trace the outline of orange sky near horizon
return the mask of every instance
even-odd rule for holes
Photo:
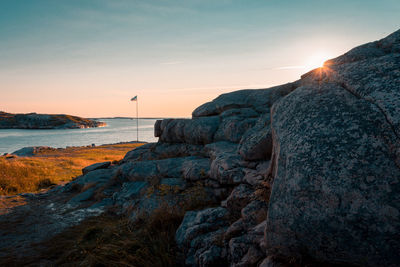
[[[31,112],[57,114],[68,114],[86,117],[93,117],[136,116],[136,104],[129,99],[138,94],[139,117],[190,117],[193,110],[200,105],[213,99],[220,94],[242,89],[249,89],[266,88],[296,80],[307,71],[322,65],[323,61],[334,56],[333,52],[323,52],[319,51],[313,54],[309,52],[300,53],[301,57],[295,59],[293,64],[276,64],[277,67],[265,67],[258,55],[258,59],[251,58],[246,62],[247,66],[231,67],[230,71],[220,72],[207,70],[207,66],[200,67],[189,72],[185,67],[185,63],[165,64],[160,71],[159,65],[154,68],[159,70],[155,76],[151,69],[137,76],[131,75],[128,71],[115,69],[93,70],[80,73],[63,74],[56,72],[46,72],[25,76],[25,80],[18,80],[19,73],[10,73],[8,77],[2,79],[3,84],[10,90],[7,103],[4,111],[14,113],[27,113]],[[21,90],[22,87],[36,93],[27,98]],[[340,47],[338,53],[343,53],[345,48]],[[202,77],[208,77],[203,81]],[[223,64],[219,68],[224,68]]]
[[[178,71],[175,78],[159,80],[160,85],[156,87],[153,82],[143,82],[142,86],[132,86],[138,89],[130,89],[129,85],[136,84],[128,78],[126,82],[121,82],[122,76],[114,79],[123,84],[118,84],[110,79],[108,83],[103,80],[98,84],[95,77],[91,78],[85,77],[86,81],[82,82],[81,78],[71,79],[67,82],[63,79],[57,78],[53,81],[48,76],[40,80],[21,82],[11,81],[7,87],[10,88],[9,99],[6,105],[5,111],[13,113],[27,113],[31,112],[57,114],[62,113],[86,117],[136,116],[136,103],[130,101],[131,96],[138,95],[139,117],[190,117],[193,110],[200,105],[213,99],[220,94],[242,89],[249,89],[266,88],[295,80],[307,71],[306,67],[297,66],[284,66],[279,69],[266,70],[265,78],[259,77],[253,81],[249,76],[260,76],[260,71],[249,71],[254,73],[245,74],[231,73],[232,77],[215,77],[214,82],[205,82],[198,78],[193,77],[193,82],[186,80],[187,87],[175,82],[177,80],[181,82]],[[21,86],[37,93],[27,98],[20,93]],[[226,80],[226,84],[219,80]],[[197,83],[202,87],[195,87]],[[148,87],[153,84],[153,88]],[[61,85],[59,81],[63,81]],[[173,87],[178,84],[176,88]]]
[[[38,0],[21,3],[17,1],[2,2],[0,8],[0,110],[12,113],[29,113],[68,114],[86,117],[136,116],[134,103],[129,100],[138,94],[139,117],[190,117],[193,109],[223,93],[240,89],[265,88],[297,80],[302,74],[321,65],[323,61],[341,55],[356,46],[382,38],[399,28],[398,15],[400,11],[400,2],[392,0],[374,1],[348,1],[342,0],[325,2],[316,0],[296,1],[213,1],[209,0],[195,1],[155,0],[141,1],[73,1]]]

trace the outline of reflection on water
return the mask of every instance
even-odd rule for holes
[[[11,153],[23,147],[32,146],[49,146],[54,147],[79,146],[94,144],[98,145],[130,141],[136,141],[136,120],[128,119],[100,119],[108,124],[106,127],[81,129],[68,129],[64,130],[60,129],[50,130],[36,130],[14,129],[0,129],[0,153]],[[155,119],[139,119],[139,141],[156,142],[158,138],[154,138],[154,127]]]

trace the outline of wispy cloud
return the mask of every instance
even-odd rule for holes
[[[274,68],[276,70],[283,70],[298,69],[303,69],[307,66],[297,65],[293,65],[295,66],[285,66]]]

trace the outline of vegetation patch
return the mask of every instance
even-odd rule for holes
[[[173,266],[177,265],[177,249],[175,245],[175,233],[183,217],[183,213],[177,213],[171,210],[158,210],[147,217],[132,225],[127,217],[123,217],[111,214],[104,215],[88,219],[81,224],[68,230],[52,239],[45,244],[47,248],[42,256],[53,263],[57,266]]]
[[[15,157],[0,156],[0,195],[11,195],[26,192],[34,192],[52,186],[52,185],[70,181],[77,176],[82,174],[82,168],[95,163],[103,161],[108,161],[119,162],[127,152],[141,145],[136,143],[127,143],[125,144],[106,145],[94,147],[71,147],[64,149],[46,149],[39,152],[31,157]]]
[[[175,242],[175,233],[183,218],[186,210],[170,207],[162,207],[149,214],[143,214],[134,224],[125,216],[117,215],[111,211],[99,216],[88,218],[80,224],[70,228],[47,241],[36,245],[38,254],[18,259],[14,258],[0,259],[0,264],[7,264],[7,266],[34,266],[40,262],[45,262],[50,266],[123,266],[146,267],[169,266],[183,266],[183,257]]]

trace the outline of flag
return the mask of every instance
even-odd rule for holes
[[[131,98],[131,101],[137,101],[137,96],[133,96],[135,97]]]

